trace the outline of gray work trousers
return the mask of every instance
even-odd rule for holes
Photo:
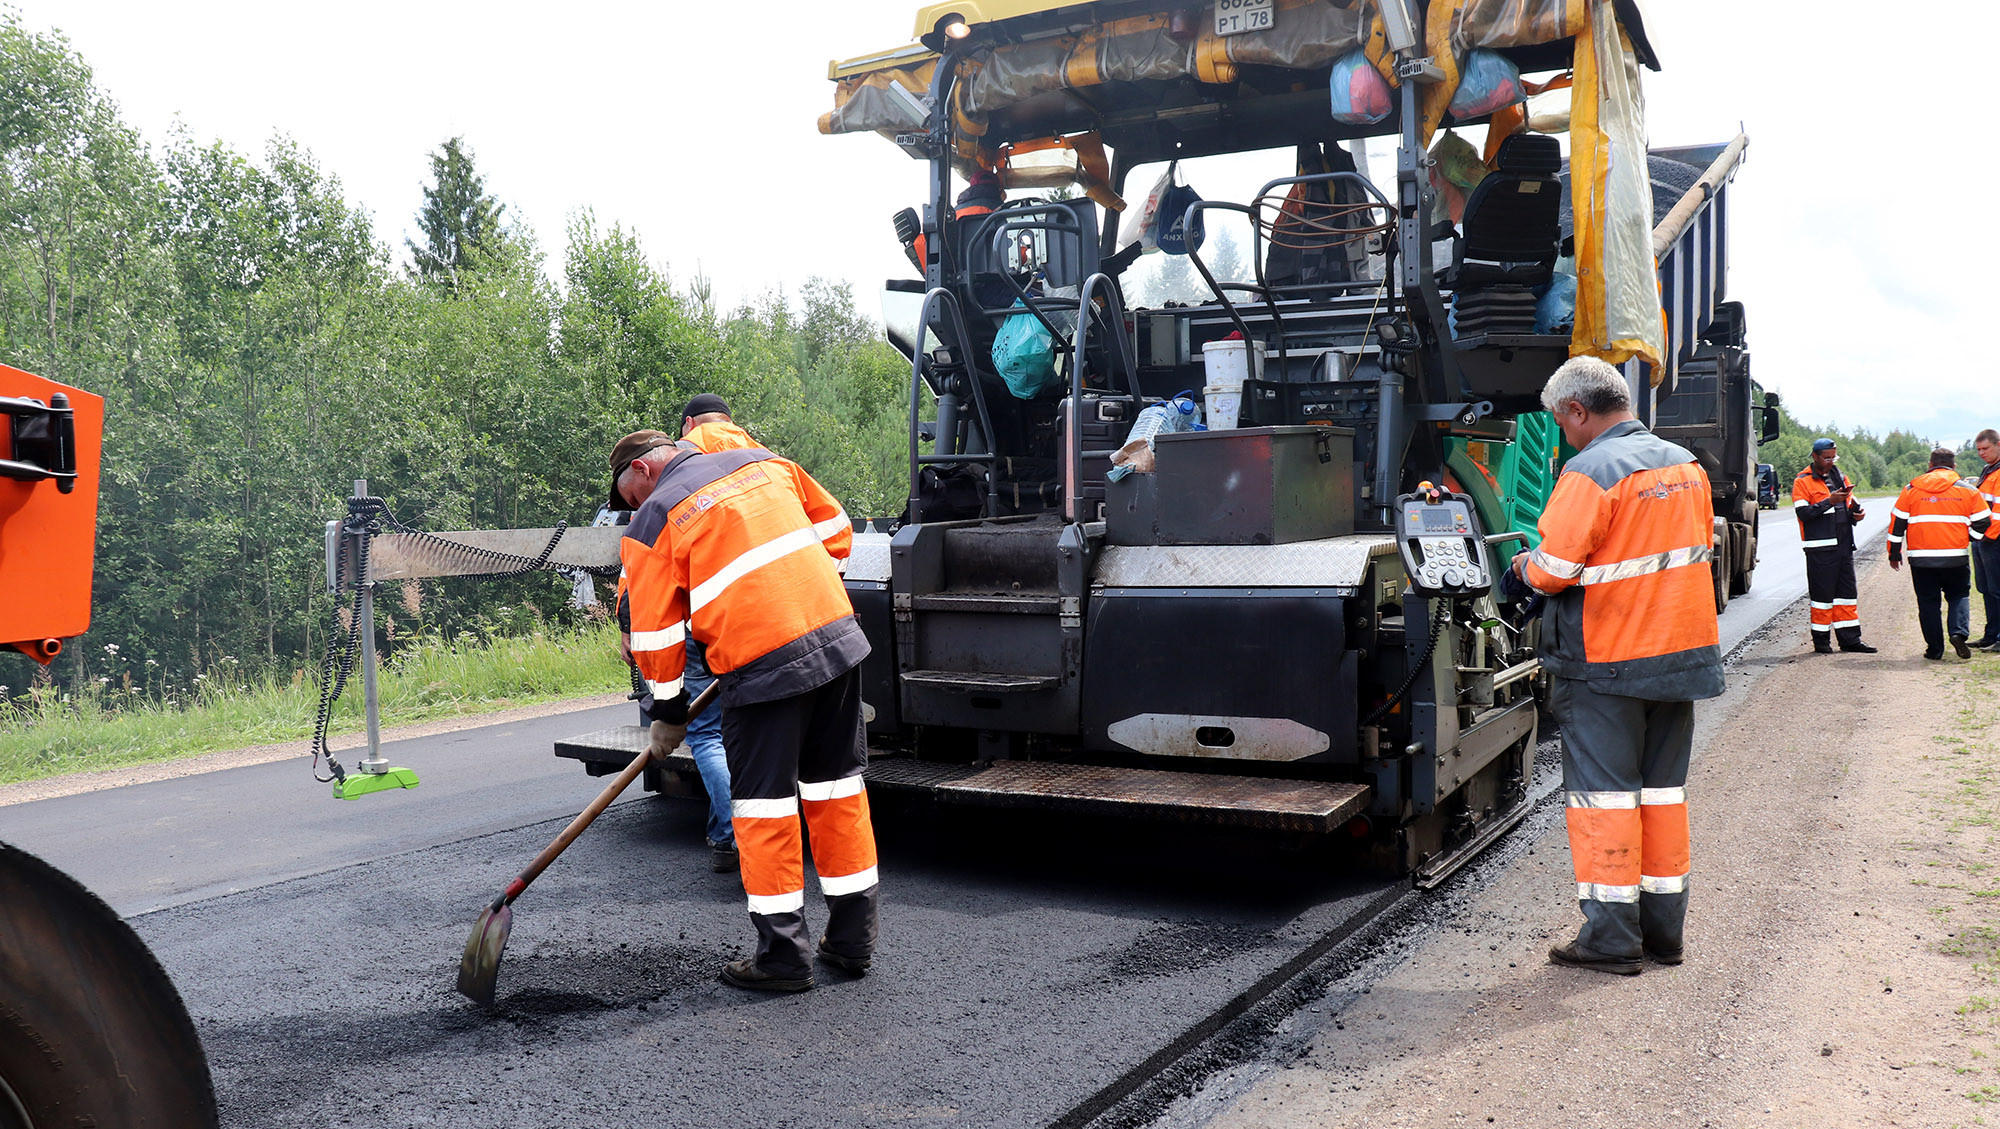
[[[1604,693],[1588,680],[1554,678],[1550,706],[1562,730],[1566,813],[1580,906],[1585,920],[1576,940],[1582,947],[1609,956],[1638,958],[1645,949],[1676,954],[1682,947],[1690,865],[1685,783],[1691,757],[1693,702],[1653,701]]]

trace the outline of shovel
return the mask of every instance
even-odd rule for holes
[[[455,990],[484,1006],[494,1002],[499,964],[511,929],[512,903],[642,772],[650,759],[650,752],[644,749],[506,888],[481,914],[464,948]],[[701,692],[690,705],[687,717],[691,721],[709,705],[719,689],[719,681]]]

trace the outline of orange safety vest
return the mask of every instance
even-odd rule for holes
[[[1795,476],[1792,493],[1795,514],[1800,524],[1802,548],[1809,552],[1820,550],[1853,549],[1852,501],[1843,506],[1831,501],[1832,488],[1828,481],[1817,475],[1810,464]]]
[[[1912,565],[1964,563],[1972,536],[1987,536],[1994,516],[1980,493],[1962,484],[1954,470],[1940,467],[1917,477],[1902,491],[1893,509],[1887,550],[1893,563],[1907,556]]]
[[[725,706],[773,700],[810,690],[852,668],[869,652],[834,562],[849,555],[853,526],[837,500],[797,465],[755,446],[682,456],[671,463],[635,515],[621,543],[632,651],[657,703],[681,696],[687,637],[705,644],[708,667],[722,681]]]
[[[1553,597],[1544,616],[1542,663],[1554,676],[1589,680],[1602,693],[1656,700],[1693,700],[1717,695],[1722,691],[1721,659],[1711,574],[1712,506],[1709,480],[1692,454],[1657,437],[1635,420],[1614,424],[1568,462],[1539,521],[1541,544],[1527,560],[1523,576],[1534,588]]]
[[[1990,466],[1983,466],[1978,481],[1978,489],[1990,510],[2000,517],[2000,489],[2000,462]],[[1989,527],[1985,537],[1990,540],[2000,539],[2000,520],[1996,520]]]
[[[691,430],[683,437],[682,442],[693,446],[701,452],[710,454],[733,449],[760,448],[761,444],[733,421],[723,420],[701,425]]]

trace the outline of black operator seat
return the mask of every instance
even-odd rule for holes
[[[1479,183],[1468,198],[1461,223],[1463,235],[1456,245],[1453,265],[1446,274],[1446,286],[1463,292],[1495,285],[1541,286],[1550,280],[1560,241],[1559,215],[1562,197],[1560,145],[1555,137],[1520,132],[1506,139],[1498,151],[1495,170]]]

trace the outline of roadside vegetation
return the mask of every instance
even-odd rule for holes
[[[309,738],[317,703],[317,687],[304,670],[247,672],[235,658],[229,656],[183,680],[129,668],[117,679],[106,676],[75,692],[44,684],[15,695],[0,694],[0,784],[67,773],[189,757],[205,753]],[[404,724],[622,690],[628,687],[627,670],[617,652],[617,630],[606,620],[593,626],[449,643],[439,639],[415,640],[397,649],[380,667],[380,698],[383,725]],[[359,732],[364,724],[358,679],[335,709],[332,733]]]

